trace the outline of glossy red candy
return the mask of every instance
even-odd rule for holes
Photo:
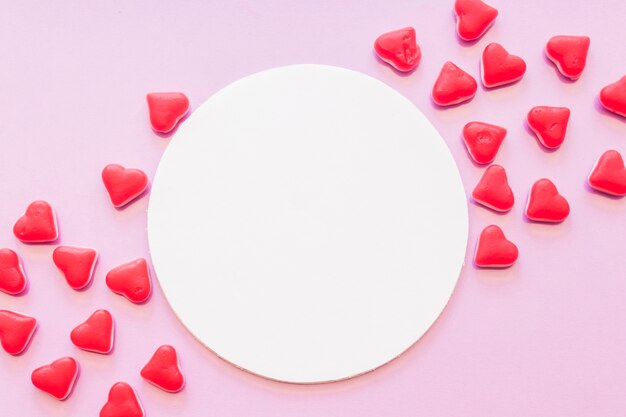
[[[21,241],[25,243],[42,243],[55,241],[58,237],[58,230],[55,213],[48,202],[40,200],[31,203],[27,208],[24,215],[18,219],[14,226],[13,231],[14,235]]]
[[[526,71],[526,65],[523,59],[517,56],[508,53],[506,49],[497,43],[491,43],[485,47],[481,57],[481,76],[484,87],[491,88],[513,83],[521,79]]]
[[[112,291],[123,296],[134,303],[142,303],[148,300],[152,289],[150,276],[146,260],[141,258],[121,265],[109,271],[106,277],[106,284]]]
[[[594,189],[611,195],[620,196],[626,195],[626,170],[622,156],[617,150],[608,150],[601,155],[596,162],[588,178],[588,184]]]
[[[6,310],[0,310],[0,343],[6,352],[12,355],[18,355],[24,351],[28,345],[37,327],[37,320],[32,317],[18,313]]]
[[[474,258],[474,262],[476,266],[484,268],[503,268],[508,267],[514,264],[518,258],[519,253],[517,246],[507,239],[501,229],[495,225],[489,225],[480,234],[476,247]]]
[[[188,113],[190,105],[188,99],[183,93],[177,92],[159,92],[147,94],[147,101],[149,110],[150,120],[152,127],[156,132],[165,133],[172,131],[180,120]]]
[[[172,346],[164,345],[159,347],[149,361],[141,371],[141,376],[152,384],[168,392],[178,392],[183,389],[185,383],[185,379],[180,366],[178,354]]]
[[[87,248],[67,246],[59,246],[53,252],[53,261],[58,268],[63,274],[68,284],[74,289],[78,290],[86,287],[91,281],[97,260],[97,251],[91,248]]]
[[[418,66],[421,58],[421,51],[419,46],[417,45],[415,31],[413,27],[407,27],[402,29],[396,30],[382,34],[375,40],[374,47],[376,53],[379,58],[392,66],[399,71],[406,72],[413,70]]]
[[[525,212],[526,216],[531,220],[543,222],[549,222],[553,223],[562,222],[570,214],[570,208],[566,199],[560,195],[555,185],[549,180],[544,178],[535,182],[530,191]]]
[[[110,389],[107,401],[100,411],[99,417],[144,417],[144,411],[141,403],[134,389],[128,384],[124,382],[117,382]]]
[[[527,116],[527,122],[529,127],[535,134],[540,143],[545,147],[551,149],[555,149],[561,146],[564,140],[566,134],[568,122],[570,117],[570,110],[565,107],[538,106],[531,109]]]
[[[11,295],[17,295],[23,292],[27,286],[27,279],[22,267],[20,258],[15,251],[3,247],[0,251],[0,290]]]
[[[74,345],[84,350],[103,354],[107,354],[113,349],[114,329],[114,322],[110,313],[106,310],[101,309],[96,311],[84,322],[73,329],[70,335],[71,340]]]
[[[48,365],[43,366],[34,370],[31,375],[31,380],[34,386],[60,400],[66,399],[70,394],[77,378],[79,369],[78,362],[74,359],[70,357],[64,357],[54,361]]]
[[[117,164],[109,164],[102,170],[102,179],[111,201],[114,207],[119,208],[125,206],[144,192],[148,184],[148,179],[145,173],[138,169],[129,169]]]
[[[590,38],[586,36],[554,36],[548,42],[546,46],[546,55],[556,66],[559,71],[563,76],[576,81],[581,75],[585,67],[590,43]]]
[[[601,90],[599,99],[604,108],[621,116],[626,117],[626,76],[623,76],[621,79],[614,83],[608,85]]]
[[[496,125],[473,121],[466,124],[463,129],[463,139],[468,152],[474,161],[479,164],[486,164],[490,163],[494,160],[499,149],[508,131],[504,128]]]
[[[498,14],[498,10],[488,5],[480,0],[456,0],[454,10],[457,20],[457,34],[462,40],[469,41],[475,40],[481,37],[493,24]]]
[[[472,197],[476,202],[496,211],[503,212],[511,211],[515,201],[513,193],[509,185],[505,170],[502,166],[494,164],[488,167],[483,174],[480,180],[472,192]]]
[[[470,75],[449,61],[444,64],[432,90],[432,98],[435,103],[440,106],[448,106],[458,104],[469,100],[473,98],[477,90],[477,84],[475,79]]]

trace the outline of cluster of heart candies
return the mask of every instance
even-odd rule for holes
[[[58,240],[59,230],[54,210],[48,202],[39,200],[30,204],[14,226],[13,231],[16,238],[26,244],[38,243],[49,244]],[[123,264],[109,271],[106,276],[106,285],[114,292],[123,296],[133,303],[141,304],[147,302],[152,292],[152,285],[147,261],[141,258]],[[61,272],[72,289],[79,290],[87,288],[91,283],[98,256],[96,249],[74,246],[56,246],[51,259]],[[73,344],[80,349],[101,354],[112,353],[115,335],[113,318],[109,310],[99,309],[71,331],[70,338]],[[34,370],[30,376],[34,386],[60,400],[66,399],[71,393],[79,373],[79,364],[72,356],[65,356]],[[111,201],[116,208],[122,208],[144,193],[149,182],[145,173],[137,169],[128,169],[116,164],[106,165],[102,172],[102,179]],[[168,392],[177,392],[183,389],[185,381],[180,365],[177,351],[170,344],[159,347],[141,371],[141,376],[150,383]],[[0,343],[5,351],[12,355],[20,355],[26,350],[37,327],[37,319],[28,315],[8,310],[0,310]],[[189,101],[183,93],[150,93],[147,97],[151,123],[154,130],[161,133],[169,133],[189,110]],[[110,388],[108,399],[100,412],[100,417],[144,416],[144,410],[134,389],[126,382],[118,382]],[[14,296],[23,293],[29,284],[23,268],[21,259],[15,251],[4,247],[0,252],[0,291]]]
[[[420,62],[421,52],[417,42],[414,28],[408,27],[383,34],[375,40],[374,49],[379,58],[401,72],[413,71]],[[526,70],[526,64],[522,58],[508,53],[504,47],[497,43],[490,43],[483,51],[480,64],[482,84],[488,89],[514,83],[522,78]],[[581,75],[585,67],[590,41],[588,36],[553,36],[547,43],[545,53],[563,76],[576,81]],[[558,223],[564,221],[570,212],[569,204],[549,179],[544,178],[535,182],[530,191],[525,211],[526,218],[536,222]],[[477,91],[477,82],[472,76],[451,62],[445,62],[432,89],[432,101],[439,106],[452,106],[471,100]],[[538,106],[531,109],[527,115],[527,125],[535,134],[541,145],[549,149],[557,149],[563,144],[571,111],[565,107]],[[506,238],[502,230],[497,225],[489,225],[479,235],[473,262],[479,267],[501,268],[513,265],[519,256],[518,247]],[[485,171],[472,193],[472,198],[478,203],[498,212],[509,212],[514,204],[514,194],[509,186],[505,169],[500,165],[492,164]],[[465,41],[480,39],[497,19],[498,10],[479,0],[455,0],[454,10],[457,20],[456,30],[459,38]],[[469,154],[476,164],[488,164],[492,163],[507,132],[505,127],[474,121],[464,125],[463,138]],[[599,157],[587,179],[589,186],[598,191],[615,196],[626,196],[626,171],[622,157],[617,150],[608,150]],[[599,101],[608,110],[626,118],[626,75],[619,80],[603,88],[599,95]]]

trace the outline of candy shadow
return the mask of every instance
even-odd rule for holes
[[[561,147],[553,148],[555,149],[547,148],[542,145],[534,131],[529,127],[527,122],[525,118],[523,124],[524,128],[529,135],[534,139],[537,145],[544,153],[548,154],[552,154],[559,150],[560,148]]]
[[[407,72],[397,70],[397,69],[390,64],[384,61],[377,55],[375,51],[372,51],[372,55],[374,56],[376,60],[382,67],[386,67],[390,69],[398,76],[405,78],[410,76],[419,68],[419,64],[413,69],[411,71],[407,71]]]
[[[586,179],[584,185],[585,190],[592,194],[600,196],[605,198],[609,200],[620,201],[624,200],[624,196],[619,196],[606,193],[597,190],[591,187],[587,181]]]
[[[621,116],[605,108],[601,103],[599,98],[599,94],[594,97],[594,106],[597,112],[601,114],[609,117],[619,121],[623,123],[626,123],[626,117]]]
[[[178,121],[173,129],[167,133],[159,132],[153,130],[153,133],[157,136],[164,139],[170,139],[177,131],[181,125],[183,123],[189,118],[192,113],[193,112],[191,107],[190,107],[186,114]]]
[[[481,204],[473,199],[470,194],[468,198],[468,200],[473,206],[481,208],[488,211],[488,212],[496,215],[501,217],[502,216],[508,215],[511,211],[511,210],[504,212],[498,211],[486,206]]]
[[[551,66],[559,79],[566,84],[573,84],[577,82],[579,80],[573,80],[569,78],[564,76],[559,70],[556,64],[546,55],[545,50],[544,51],[542,55],[543,55],[543,60]]]
[[[470,99],[467,100],[456,104],[450,105],[446,105],[442,106],[438,104],[433,100],[432,96],[431,94],[430,101],[431,105],[434,109],[443,111],[448,110],[456,109],[457,108],[470,103],[474,100],[475,96]]]
[[[120,212],[124,212],[127,208],[145,197],[149,194],[151,190],[152,184],[153,183],[149,182],[144,191],[139,195],[124,205],[119,207],[114,207],[116,211]]]

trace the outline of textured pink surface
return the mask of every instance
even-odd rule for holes
[[[624,47],[626,3],[622,1],[490,1],[501,10],[495,25],[477,44],[461,45],[454,34],[452,1],[335,1],[247,0],[194,2],[76,2],[64,7],[55,2],[5,3],[0,18],[0,168],[0,245],[15,248],[22,256],[32,287],[22,298],[0,294],[0,306],[38,316],[41,325],[25,355],[15,358],[0,352],[0,416],[96,416],[112,384],[120,379],[135,385],[149,416],[451,416],[623,416],[626,412],[626,273],[626,200],[608,198],[589,191],[584,181],[596,158],[609,147],[626,152],[626,121],[600,111],[595,99],[601,87],[626,74]],[[474,119],[503,125],[510,131],[495,162],[505,166],[518,201],[510,214],[499,215],[470,203],[470,244],[465,268],[450,304],[428,334],[399,359],[373,373],[349,381],[319,386],[297,386],[265,381],[223,362],[194,340],[172,314],[158,285],[149,303],[136,306],[109,291],[104,284],[105,271],[123,262],[148,255],[146,232],[147,196],[120,212],[112,208],[100,179],[101,167],[112,162],[144,169],[151,178],[168,141],[150,131],[144,93],[162,90],[185,91],[194,108],[225,85],[245,75],[268,68],[293,63],[325,63],[362,71],[387,83],[409,97],[439,129],[459,165],[468,195],[484,170],[471,162],[459,138],[463,124]],[[519,84],[491,92],[479,89],[476,99],[466,105],[441,111],[433,108],[428,95],[443,62],[450,59],[477,77],[481,48],[493,40],[527,61],[528,72]],[[31,200],[48,199],[58,211],[62,243],[96,247],[101,254],[93,285],[82,293],[69,288],[51,261],[52,245],[24,246],[11,233],[12,224]],[[414,24],[424,57],[416,73],[400,76],[374,58],[371,43],[381,32]],[[542,53],[549,36],[562,33],[592,36],[587,68],[578,83],[562,81]],[[527,190],[540,176],[550,177],[572,205],[572,214],[562,225],[528,224],[522,216]],[[518,264],[506,271],[479,271],[470,266],[474,243],[482,227],[496,222],[521,249]],[[525,113],[534,105],[567,105],[573,110],[568,135],[561,150],[545,152],[524,126]],[[68,353],[76,357],[83,367],[73,395],[63,403],[48,397],[30,385],[30,370]],[[77,350],[70,342],[69,331],[97,308],[109,308],[117,322],[116,347],[110,357]],[[179,350],[188,385],[180,394],[166,394],[142,381],[138,373],[159,344],[172,344]]]

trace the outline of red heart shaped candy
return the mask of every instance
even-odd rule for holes
[[[152,384],[168,392],[178,392],[182,390],[185,383],[185,379],[180,366],[178,354],[172,346],[164,345],[159,347],[149,361],[141,371],[141,376]]]
[[[63,357],[47,365],[43,366],[34,370],[31,375],[31,379],[34,386],[60,400],[66,399],[70,394],[77,378],[79,369],[78,362],[74,359],[70,357]]]
[[[603,88],[600,93],[600,102],[606,109],[626,118],[626,76],[624,76],[619,80]]]
[[[581,75],[585,67],[587,58],[588,51],[590,44],[590,38],[586,36],[554,36],[548,42],[546,46],[546,55],[556,66],[559,71],[563,76],[576,81]]]
[[[570,109],[562,107],[538,106],[531,109],[527,116],[527,122],[529,127],[535,134],[542,145],[547,148],[554,149],[560,147],[564,140],[570,115]]]
[[[486,87],[491,88],[513,83],[521,79],[526,71],[526,65],[523,59],[517,56],[508,53],[506,49],[497,43],[491,43],[484,48],[481,59],[481,73],[483,85]]]
[[[543,222],[562,222],[570,214],[570,208],[566,199],[560,195],[555,185],[549,180],[544,178],[536,181],[532,187],[529,195],[525,212],[528,219]]]
[[[114,333],[114,322],[110,313],[106,310],[101,309],[96,311],[84,322],[73,329],[70,336],[72,343],[76,346],[84,350],[104,354],[110,353],[113,347]]]
[[[141,258],[121,265],[111,270],[107,275],[105,280],[107,285],[112,291],[125,297],[129,300],[135,303],[143,303],[149,299],[151,292],[151,280],[146,260]]]
[[[415,31],[411,26],[401,29],[385,33],[381,35],[375,40],[374,47],[377,56],[383,61],[389,64],[399,71],[406,72],[410,71],[417,67],[421,58],[421,51],[419,46],[417,45]]]
[[[444,64],[432,90],[432,98],[435,103],[440,106],[448,106],[458,104],[473,98],[477,90],[477,84],[475,79],[470,75],[449,61]]]
[[[152,127],[156,132],[165,133],[172,131],[179,121],[182,118],[188,113],[190,105],[188,99],[182,92],[159,92],[147,94],[147,101],[149,110],[150,120]]]
[[[58,268],[63,274],[68,284],[74,289],[78,290],[86,287],[91,281],[97,260],[97,251],[91,248],[87,248],[66,246],[59,246],[53,252],[53,261]]]
[[[17,239],[25,243],[42,243],[55,241],[58,237],[58,231],[55,213],[49,203],[40,200],[33,202],[28,206],[24,215],[18,219],[13,228],[13,232]]]
[[[6,310],[0,310],[0,343],[5,351],[12,355],[18,355],[24,351],[28,345],[37,327],[37,320],[33,317]]]
[[[22,267],[20,259],[16,252],[6,248],[2,248],[0,251],[0,290],[11,295],[16,295],[21,293],[27,288],[27,279]]]
[[[472,198],[478,203],[499,212],[506,212],[511,210],[514,204],[514,195],[509,185],[505,170],[502,166],[494,164],[488,167],[485,171],[472,193]]]
[[[622,156],[617,150],[608,150],[601,155],[596,162],[588,178],[588,184],[594,189],[611,195],[620,196],[626,195],[626,170]]]
[[[144,411],[141,403],[134,389],[128,384],[124,382],[116,382],[111,388],[108,395],[108,400],[102,408],[99,414],[99,417],[144,417]]]
[[[488,5],[480,0],[456,0],[454,10],[457,20],[457,34],[462,40],[469,41],[475,40],[481,37],[493,24],[498,14],[498,10]]]
[[[494,160],[499,149],[508,131],[504,128],[496,125],[473,121],[466,124],[463,129],[463,139],[466,147],[470,155],[475,162],[479,164],[486,164],[490,163]]]
[[[518,258],[519,253],[517,247],[511,241],[507,240],[501,228],[495,225],[489,225],[480,234],[476,247],[474,258],[474,262],[476,266],[484,268],[503,268],[508,267],[514,264]]]
[[[123,207],[143,193],[147,187],[148,183],[148,179],[145,173],[138,169],[129,169],[117,164],[109,164],[102,170],[102,179],[111,201],[115,208]]]

